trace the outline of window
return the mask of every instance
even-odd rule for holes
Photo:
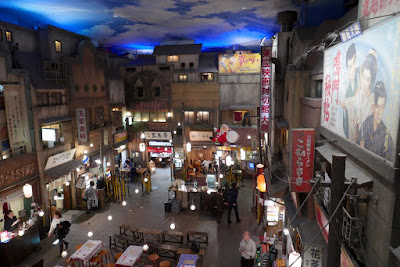
[[[49,104],[49,97],[48,93],[37,93],[37,104],[39,107],[44,106],[48,106]]]
[[[64,142],[64,140],[62,128],[62,124],[58,123],[59,124],[43,125],[42,124],[41,129],[55,129],[55,141],[43,141],[44,136],[42,135],[43,133],[43,131],[40,132],[42,142],[43,146],[44,149],[53,147],[56,145],[63,144]]]
[[[6,38],[6,42],[12,42],[12,33],[11,32],[6,30],[5,33]]]
[[[213,73],[201,73],[201,81],[213,81],[214,79]]]
[[[177,55],[170,55],[172,56],[167,56],[167,62],[178,62],[179,60],[179,56]]]
[[[154,97],[160,97],[161,95],[161,88],[159,87],[155,87],[154,90]]]
[[[322,80],[317,80],[316,83],[316,96],[317,98],[321,98],[322,96]]]
[[[166,122],[166,116],[165,112],[151,112],[150,115],[150,121],[153,122]]]
[[[144,97],[144,92],[143,87],[137,87],[136,89],[137,93],[137,97],[141,98]]]
[[[101,106],[95,107],[95,112],[96,118],[95,120],[97,125],[102,125],[100,124],[104,122],[104,107]]]
[[[142,121],[141,117],[142,119],[141,112],[134,112],[133,115],[133,121],[136,122],[140,122]]]
[[[178,76],[179,83],[180,82],[184,82],[188,81],[188,75],[186,74],[182,74]]]
[[[56,39],[55,44],[55,48],[56,52],[62,53],[60,52],[62,52],[62,48],[61,41],[57,41]]]
[[[149,112],[142,112],[141,117],[142,115],[142,122],[148,122],[149,120]]]
[[[150,112],[144,112],[136,111],[138,112],[133,112],[133,121],[136,122],[149,122],[147,121],[154,122],[166,122],[166,113],[164,112],[158,112],[154,111]]]
[[[208,111],[198,111],[197,114],[197,124],[200,125],[206,125],[210,124],[210,115]]]
[[[51,93],[50,96],[50,105],[58,105],[62,104],[62,94],[60,93]]]
[[[194,124],[195,121],[194,116],[195,115],[194,111],[185,111],[184,113],[185,119],[185,123],[188,124]]]

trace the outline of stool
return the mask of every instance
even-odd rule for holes
[[[103,264],[103,256],[105,256],[106,262],[109,263],[111,262],[111,256],[110,252],[106,249],[101,250],[98,254],[99,255],[101,260],[101,264]]]
[[[149,254],[148,260],[152,261],[153,263],[153,267],[156,267],[156,261],[160,258],[158,254],[151,254],[150,256]]]
[[[117,266],[113,263],[109,263],[104,266],[106,267],[113,267]]]
[[[76,250],[79,250],[83,245],[84,244],[80,244],[76,246]]]
[[[116,254],[115,257],[116,261],[118,261],[118,260],[121,256],[123,253],[124,252],[120,252]]]
[[[170,262],[168,261],[161,261],[159,265],[159,267],[170,267]]]
[[[93,265],[94,266],[101,263],[101,259],[100,256],[96,256],[92,257],[89,261],[89,265],[90,267],[92,263]]]

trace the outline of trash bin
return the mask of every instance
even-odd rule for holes
[[[164,203],[165,207],[165,212],[171,212],[171,206],[172,206],[171,202],[166,202]]]

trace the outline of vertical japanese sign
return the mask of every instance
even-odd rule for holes
[[[386,18],[381,16],[388,15],[400,11],[400,0],[360,0],[358,4],[358,18],[363,20],[364,27],[367,27],[377,23]],[[376,19],[369,19],[374,18]]]
[[[260,97],[261,95],[260,114],[260,126],[262,132],[268,132],[269,130],[270,103],[270,92],[271,70],[271,47],[262,47],[261,52],[261,92]]]
[[[303,267],[322,267],[322,254],[323,256],[322,248],[320,247],[314,246],[310,246],[310,248],[304,253],[303,260]]]
[[[400,102],[400,17],[394,17],[386,22],[368,30],[351,40],[328,49],[324,53],[324,75],[321,114],[321,126],[334,133],[386,160],[387,163],[393,164],[396,156],[396,142],[398,138]]]
[[[291,168],[291,192],[309,192],[311,189],[310,178],[311,180],[313,176],[314,158],[314,151],[315,129],[302,129],[298,128],[292,130]]]
[[[18,88],[10,87],[5,87],[4,94],[4,98],[6,110],[7,124],[9,136],[10,144],[11,148],[18,147],[25,145],[25,141],[27,137],[26,131],[24,127],[23,107],[21,101],[21,97]]]
[[[78,140],[78,144],[81,145],[89,145],[89,138],[87,121],[86,112],[85,108],[77,108],[76,111],[77,122]]]
[[[324,210],[315,199],[315,208],[316,220],[318,225],[321,230],[324,229],[322,233],[325,240],[328,244],[329,232],[329,226],[326,212]],[[324,226],[327,225],[326,227]]]

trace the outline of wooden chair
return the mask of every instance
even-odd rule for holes
[[[148,260],[152,261],[153,263],[153,267],[156,267],[156,261],[160,258],[158,254],[151,254],[150,256],[149,254]]]
[[[116,254],[115,257],[115,261],[119,261],[118,260],[121,256],[123,253],[124,252],[120,252]]]
[[[77,245],[75,249],[78,250],[84,245],[82,244],[78,244],[80,245]]]
[[[106,263],[110,263],[111,261],[111,256],[110,252],[106,249],[101,250],[98,254],[99,255],[101,260],[101,264],[103,265],[103,257],[105,257]]]
[[[93,263],[93,267],[94,266],[101,264],[101,260],[100,256],[96,256],[92,257],[89,261],[89,265],[90,267]]]
[[[159,267],[170,267],[171,265],[169,261],[161,261],[159,265]]]

